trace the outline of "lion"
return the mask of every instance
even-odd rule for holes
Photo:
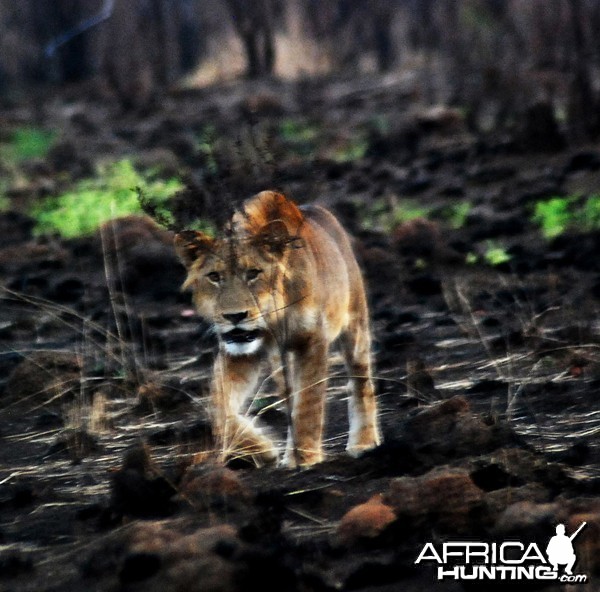
[[[355,456],[378,445],[380,441],[376,400],[371,372],[371,340],[367,299],[360,269],[352,250],[349,238],[333,214],[318,205],[298,206],[279,192],[263,191],[246,202],[227,224],[221,237],[213,238],[199,231],[182,231],[175,236],[176,250],[188,273],[182,289],[192,290],[194,304],[199,315],[212,322],[219,342],[211,391],[214,430],[220,450],[229,457],[236,454],[251,456],[258,466],[277,462],[277,448],[269,437],[240,411],[245,401],[255,392],[261,372],[261,363],[265,358],[283,377],[283,397],[288,404],[289,423],[286,446],[281,465],[291,467],[310,466],[323,460],[323,433],[329,349],[333,341],[339,340],[350,379],[348,453]]]

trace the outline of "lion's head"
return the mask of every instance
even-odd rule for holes
[[[189,272],[183,288],[192,290],[194,303],[199,314],[212,323],[227,353],[231,355],[249,355],[257,352],[270,337],[286,308],[286,295],[283,281],[288,271],[288,253],[302,244],[297,234],[303,221],[302,214],[294,204],[278,193],[265,191],[253,198],[242,211],[236,213],[221,236],[213,238],[199,231],[183,231],[176,235],[175,244],[179,257]]]

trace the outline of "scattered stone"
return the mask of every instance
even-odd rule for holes
[[[458,109],[442,105],[436,105],[431,107],[421,109],[416,115],[416,120],[420,128],[426,132],[435,132],[443,134],[453,134],[464,128],[465,124],[465,118],[463,113]]]
[[[81,359],[76,355],[68,352],[50,351],[30,352],[24,360],[15,367],[9,377],[5,388],[6,396],[10,399],[32,402],[32,400],[47,402],[54,401],[63,403],[66,399],[73,398],[79,390],[79,384],[81,377]]]
[[[407,396],[411,397],[420,401],[438,401],[441,397],[439,391],[435,388],[435,384],[422,359],[418,358],[409,358],[406,363],[406,375],[407,373],[406,384]]]
[[[504,538],[515,537],[518,541],[524,536],[528,540],[543,536],[547,533],[553,533],[555,525],[565,521],[567,517],[567,510],[565,506],[558,503],[536,503],[532,501],[526,500],[511,504],[502,512],[496,522],[494,529],[495,534]]]
[[[153,413],[157,411],[172,411],[178,409],[191,403],[190,397],[180,389],[168,384],[161,382],[150,380],[140,385],[137,389],[137,397],[138,401],[137,408],[138,412]]]
[[[376,539],[388,527],[396,520],[397,516],[393,509],[388,505],[384,503],[382,495],[378,494],[369,499],[368,501],[349,510],[342,518],[337,528],[336,533],[338,539],[343,546],[351,546],[363,539]]]
[[[520,502],[526,501],[538,504],[548,503],[551,498],[549,491],[539,483],[532,483],[516,487],[513,486],[496,489],[487,493],[485,499],[489,512],[492,517],[498,518],[502,512],[511,505]]]
[[[10,578],[14,578],[21,575],[31,573],[34,569],[34,563],[32,557],[16,551],[11,551],[7,552],[0,552],[0,574],[5,577]]]
[[[402,223],[393,230],[391,238],[393,247],[401,254],[405,256],[430,258],[436,254],[443,245],[441,231],[439,225],[435,222],[422,218],[418,218]]]
[[[229,506],[248,502],[251,497],[250,492],[241,480],[239,473],[222,466],[196,466],[190,468],[183,478],[180,489],[180,496],[194,505],[199,505],[203,507],[208,507],[216,505]]]
[[[203,528],[189,534],[183,534],[171,526],[158,522],[148,522],[135,525],[130,534],[127,547],[119,573],[119,578],[122,584],[144,581],[144,591],[151,592],[164,592],[164,590],[184,590],[188,592],[228,592],[242,589],[236,582],[234,577],[238,568],[233,562],[223,557],[218,551],[226,545],[234,554],[241,544],[232,526],[221,525],[210,528]]]
[[[172,234],[159,226],[148,217],[140,216],[126,216],[106,223],[101,227],[100,236],[104,236],[104,244],[99,246],[104,253],[110,267],[117,269],[125,292],[153,300],[164,299],[169,296],[175,298],[184,279],[185,273],[176,256],[172,243]]]
[[[520,123],[520,128],[517,133],[516,142],[518,147],[525,151],[542,152],[556,152],[563,149],[566,145],[566,141],[564,136],[560,129],[555,117],[555,111],[553,105],[548,102],[538,102],[527,109],[524,114]]]
[[[161,517],[171,514],[173,510],[172,499],[177,492],[171,481],[160,475],[153,469],[148,450],[145,446],[139,446],[130,450],[125,456],[122,468],[111,476],[111,508],[118,515],[127,515],[146,518]]]
[[[21,245],[25,242],[30,240],[32,235],[32,231],[35,225],[34,219],[21,213],[11,211],[0,213],[0,250],[10,245]]]
[[[384,496],[383,501],[391,506],[396,513],[399,520],[409,528],[420,528],[434,525],[441,530],[458,534],[466,534],[480,528],[481,518],[484,511],[484,492],[474,484],[466,469],[443,467],[433,470],[419,477],[402,477],[393,480]]]
[[[78,302],[83,297],[86,288],[84,283],[79,277],[63,277],[52,285],[48,293],[48,297],[53,301],[66,304]]]
[[[429,406],[407,420],[405,430],[405,436],[413,445],[416,449],[425,451],[434,459],[440,459],[458,457],[470,455],[475,451],[480,454],[490,451],[509,442],[514,435],[505,424],[487,424],[483,418],[473,414],[466,398],[462,396],[456,396],[449,399]],[[440,433],[445,436],[440,439]]]
[[[67,430],[57,438],[56,442],[50,446],[44,455],[44,460],[58,455],[65,455],[71,458],[72,462],[78,462],[101,449],[97,437],[91,434],[86,429],[71,429]]]

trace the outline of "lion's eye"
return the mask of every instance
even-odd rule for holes
[[[217,272],[209,272],[206,277],[213,283],[216,284],[220,283],[221,279],[221,275]]]
[[[256,280],[258,277],[262,272],[262,270],[258,269],[249,269],[246,273],[246,280],[249,282]]]

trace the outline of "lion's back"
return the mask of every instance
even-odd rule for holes
[[[300,208],[308,231],[302,234],[308,241],[306,248],[312,255],[315,267],[307,273],[306,281],[312,284],[311,288],[315,298],[314,302],[324,311],[332,334],[336,334],[347,325],[350,319],[358,314],[364,314],[366,306],[365,291],[361,272],[352,248],[349,236],[334,215],[326,209],[317,205],[305,205]]]

